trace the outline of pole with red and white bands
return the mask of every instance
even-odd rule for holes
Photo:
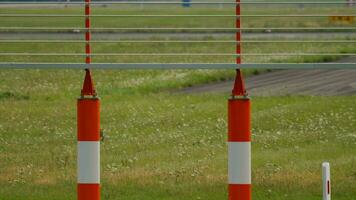
[[[250,100],[245,90],[242,74],[240,69],[237,69],[235,81],[230,99],[228,101],[228,179],[229,183],[228,190],[228,200],[251,200],[251,123],[251,107]],[[236,0],[236,55],[237,53],[236,63],[241,65],[241,17],[240,19],[241,9],[240,0]]]
[[[85,23],[86,31],[85,36],[86,42],[85,46],[86,52],[86,56],[85,61],[88,67],[85,71],[85,77],[83,87],[81,91],[81,95],[77,102],[77,138],[78,142],[77,167],[77,200],[100,200],[100,101],[94,88],[94,85],[89,66],[91,62],[90,52],[90,0],[85,0]]]

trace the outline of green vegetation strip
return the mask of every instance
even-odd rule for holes
[[[98,17],[91,18],[93,28],[98,27],[122,27],[126,28],[149,27],[175,28],[182,27],[190,27],[201,28],[206,27],[235,28],[235,21],[230,16],[235,14],[235,10],[233,6],[224,6],[220,7],[216,5],[210,6],[194,6],[191,8],[183,8],[179,6],[147,6],[140,8],[139,5],[115,5],[111,6],[94,6],[92,14],[95,15],[202,15],[202,17],[125,17],[106,18]],[[328,17],[313,17],[309,18],[301,17],[243,17],[243,28],[257,28],[298,27],[316,28],[325,27],[338,27],[353,28],[355,22],[351,23],[343,22],[337,23],[331,22]],[[355,15],[353,8],[344,6],[309,6],[301,7],[300,5],[280,6],[251,6],[245,5],[243,11],[242,15],[324,15],[328,16],[337,15]],[[72,27],[83,28],[84,24],[84,17],[24,17],[19,20],[19,17],[2,17],[0,20],[0,27]],[[84,9],[79,7],[75,6],[73,7],[45,7],[46,9],[33,7],[29,8],[17,7],[0,7],[0,14],[7,14],[68,15],[83,15]],[[230,15],[226,17],[210,17],[207,21],[205,15]],[[217,30],[221,32],[231,32],[231,30]],[[141,30],[141,32],[150,32],[150,30]],[[187,30],[176,30],[178,32],[183,32]],[[126,30],[126,32],[132,32],[132,30]],[[320,31],[328,31],[326,30],[317,30]],[[311,32],[316,31],[310,29]],[[175,30],[169,30],[171,32]]]
[[[102,127],[104,135],[101,154],[102,198],[131,200],[140,199],[181,200],[202,199],[211,200],[226,199],[227,191],[226,104],[227,94],[178,95],[160,91],[168,89],[174,89],[201,81],[218,77],[217,73],[226,73],[222,71],[187,70],[169,71],[129,71],[94,71],[94,77],[102,102]],[[321,163],[326,160],[332,164],[333,196],[340,200],[352,200],[356,195],[356,170],[355,96],[345,97],[286,97],[252,97],[253,168],[254,198],[266,200],[315,200],[321,198]],[[0,199],[15,200],[25,199],[34,200],[54,199],[59,200],[76,199],[76,102],[84,74],[74,70],[0,70],[0,169]]]

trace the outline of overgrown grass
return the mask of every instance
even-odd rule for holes
[[[173,17],[117,17],[113,18],[97,17],[92,17],[92,23],[93,27],[171,27],[208,27],[235,28],[234,17]],[[235,15],[235,10],[233,6],[229,6],[219,7],[215,5],[211,6],[194,6],[190,8],[183,8],[179,5],[173,6],[159,6],[161,7],[147,5],[141,9],[137,6],[114,5],[112,6],[93,6],[93,15],[105,15],[109,14],[130,15],[155,15],[159,14],[164,15],[182,15],[186,14],[199,15]],[[258,15],[269,14],[288,15],[292,14],[309,15],[355,15],[354,7],[336,6],[307,6],[301,7],[300,5],[284,6],[266,6],[244,5],[242,15]],[[330,22],[328,17],[313,17],[309,18],[301,17],[249,17],[243,19],[243,27],[265,27],[266,29],[274,27],[354,27],[355,23],[336,23]],[[4,17],[0,19],[0,26],[5,27],[75,27],[79,28],[84,26],[83,17],[66,17],[62,18],[54,17],[41,18],[37,17],[17,18],[19,17]],[[28,8],[20,7],[0,7],[0,14],[71,14],[82,15],[84,11],[79,7],[43,7],[46,9],[32,7]]]
[[[145,199],[179,200],[204,199],[211,200],[226,199],[227,166],[226,135],[226,94],[174,95],[168,93],[134,92],[146,87],[146,83],[154,88],[159,88],[161,83],[180,82],[179,72],[165,70],[165,75],[177,74],[177,76],[167,76],[168,80],[161,79],[165,76],[154,77],[155,71],[94,71],[94,76],[102,102],[102,128],[105,136],[101,147],[102,199],[122,199],[126,200]],[[314,200],[321,198],[321,161],[331,161],[334,198],[340,200],[352,200],[356,195],[356,168],[355,97],[253,97],[253,168],[254,200]],[[80,90],[83,72],[73,70],[61,71],[29,70],[0,70],[0,94],[7,94],[0,102],[0,199],[13,200],[75,199],[76,177],[76,99]],[[191,74],[186,77],[205,77],[201,74]],[[152,78],[156,79],[155,83],[150,82]]]

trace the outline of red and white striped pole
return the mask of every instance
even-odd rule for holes
[[[81,92],[81,96],[78,100],[77,105],[77,135],[78,143],[77,172],[78,176],[77,181],[77,200],[100,200],[100,101],[96,93],[91,74],[91,72],[87,67],[83,87]],[[86,55],[85,63],[89,65],[91,62],[91,50],[90,41],[91,37],[90,28],[90,0],[85,0],[85,26],[86,30],[85,37],[86,43],[85,47]]]
[[[242,78],[240,70],[238,68],[235,83],[231,98],[228,101],[228,169],[229,189],[228,187],[229,195],[229,200],[251,200],[251,135],[250,131],[251,127],[250,122],[250,100],[245,92]]]
[[[229,182],[228,191],[229,192],[228,197],[229,200],[251,200],[251,126],[250,101],[245,90],[242,74],[240,69],[236,69],[236,76],[234,86],[231,97],[228,101],[228,178]],[[241,21],[240,17],[241,13],[241,9],[240,0],[236,0],[236,26],[237,30],[236,35],[236,55],[237,53],[236,63],[240,65],[242,60],[241,57]]]
[[[77,106],[77,124],[78,150],[77,167],[78,181],[77,194],[78,200],[100,200],[100,101],[95,92],[91,75],[90,70],[86,69],[86,73],[83,87],[80,98],[78,99]]]

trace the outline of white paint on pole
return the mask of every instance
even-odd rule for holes
[[[251,184],[251,142],[228,142],[228,156],[229,154],[228,163],[228,172],[229,184]]]
[[[322,165],[322,169],[323,183],[323,200],[331,200],[331,190],[330,173],[330,166],[328,162],[324,162]]]
[[[85,184],[99,184],[100,182],[100,142],[96,141],[79,141],[78,144],[78,177],[78,183]]]

